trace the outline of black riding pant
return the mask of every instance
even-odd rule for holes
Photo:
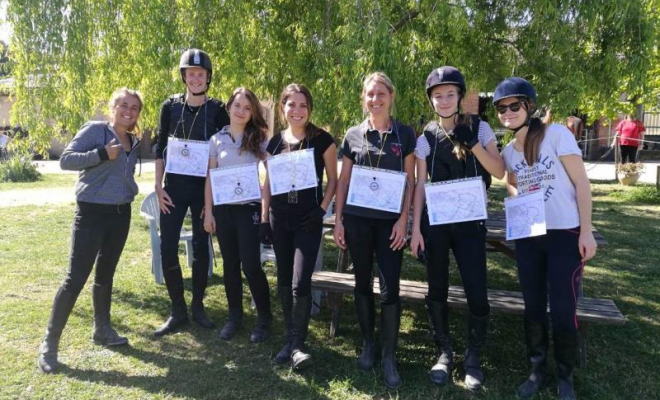
[[[96,262],[95,279],[95,285],[112,285],[116,267],[128,236],[131,218],[131,205],[106,205],[90,203],[78,202],[76,209],[71,235],[71,250],[69,262],[69,269],[58,293],[69,292],[75,297],[81,292]]]
[[[261,266],[259,231],[261,208],[259,203],[231,205],[222,205],[214,207],[214,214],[216,221],[216,231],[223,260],[223,269],[224,285],[228,303],[229,309],[242,309],[242,302],[243,288],[241,278],[241,266],[246,278],[258,311],[267,313],[270,309],[270,299],[269,288],[266,276]]]
[[[273,246],[276,258],[277,268],[278,290],[285,288],[291,288],[294,297],[304,297],[311,294],[311,277],[314,270],[322,237],[322,221],[311,230],[303,230],[300,225],[303,215],[271,211],[270,218]]]
[[[487,232],[484,221],[474,221],[430,226],[426,209],[422,216],[421,229],[424,238],[427,257],[428,296],[430,300],[445,303],[448,297],[449,280],[448,273],[450,249],[453,252],[461,277],[470,313],[474,316],[481,317],[488,315],[490,310],[487,294],[487,272],[485,242]]]
[[[549,297],[553,333],[575,333],[578,328],[576,311],[577,303],[581,288],[581,281],[584,264],[581,260],[578,244],[579,234],[579,227],[571,229],[548,230],[546,235],[516,240],[516,262],[525,305],[525,317],[528,321],[543,323],[547,322],[547,306]]]
[[[193,236],[192,240],[193,254],[192,272],[193,304],[202,302],[208,281],[209,255],[209,237],[203,228],[203,222],[201,218],[201,213],[204,207],[204,179],[193,179],[188,181],[179,179],[174,184],[167,184],[164,188],[174,204],[174,207],[170,206],[170,214],[160,213],[160,230],[162,267],[166,281],[171,280],[181,281],[181,270],[178,252],[181,228],[189,208],[191,212]],[[183,293],[174,293],[170,291],[170,297],[183,297]],[[182,291],[182,287],[176,291]]]
[[[355,293],[365,296],[371,296],[373,292],[373,263],[375,254],[379,272],[379,282],[381,298],[381,304],[390,305],[399,302],[399,285],[403,253],[403,250],[394,250],[390,249],[392,230],[397,219],[385,219],[367,218],[344,213],[343,222],[347,247],[353,263],[355,276]]]

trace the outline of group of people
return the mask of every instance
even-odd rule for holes
[[[391,80],[382,72],[371,73],[363,81],[361,99],[365,120],[347,130],[343,140],[341,171],[337,177],[337,148],[330,134],[312,123],[313,98],[306,86],[292,83],[283,90],[277,106],[284,129],[269,139],[260,102],[250,89],[236,88],[226,104],[206,96],[213,68],[208,54],[193,48],[182,54],[179,68],[186,93],[168,98],[162,105],[158,133],[155,188],[160,209],[162,269],[171,303],[171,314],[154,335],[169,335],[189,322],[178,252],[179,233],[188,209],[193,217],[192,318],[201,328],[215,328],[203,305],[209,266],[209,234],[215,233],[220,243],[229,316],[219,333],[220,339],[231,340],[240,330],[243,318],[242,269],[256,306],[257,318],[249,338],[254,344],[268,339],[273,317],[269,285],[260,262],[260,243],[273,243],[277,264],[277,288],[287,335],[274,361],[301,370],[313,364],[313,356],[305,344],[312,306],[311,279],[322,238],[323,220],[334,197],[335,226],[333,239],[339,248],[348,250],[354,266],[355,279],[354,302],[363,342],[358,368],[371,371],[377,360],[373,274],[374,255],[378,270],[380,290],[380,361],[385,385],[395,389],[402,384],[395,362],[401,311],[399,284],[404,250],[408,240],[409,211],[412,205],[411,251],[426,266],[429,290],[425,303],[438,358],[430,370],[431,381],[442,386],[451,380],[455,357],[448,322],[448,273],[450,249],[458,264],[469,309],[466,353],[463,363],[466,387],[478,391],[486,381],[480,357],[486,342],[490,309],[487,296],[486,229],[484,220],[431,225],[425,200],[425,184],[468,178],[478,178],[487,189],[493,176],[506,181],[510,195],[543,192],[548,232],[544,235],[516,240],[516,260],[525,303],[524,328],[531,375],[516,391],[521,398],[530,398],[548,384],[549,325],[546,310],[549,296],[559,398],[574,399],[573,374],[578,351],[576,306],[583,266],[597,251],[591,230],[591,192],[579,149],[571,132],[561,125],[543,123],[535,115],[537,96],[532,84],[521,78],[507,78],[495,88],[493,102],[502,125],[516,134],[499,155],[495,136],[489,124],[461,110],[467,87],[462,72],[451,66],[440,67],[430,72],[425,85],[427,99],[437,118],[426,125],[423,134],[416,137],[413,129],[391,117],[397,91]],[[60,162],[63,169],[80,170],[69,271],[57,294],[37,362],[43,372],[56,371],[59,339],[73,306],[95,263],[93,341],[109,347],[128,343],[110,325],[110,302],[114,272],[128,233],[131,204],[138,190],[133,178],[138,142],[135,128],[142,105],[140,93],[122,87],[110,97],[110,121],[85,124],[65,150]],[[312,152],[317,185],[299,190],[293,183],[288,191],[272,193],[267,172],[260,200],[215,205],[210,178],[166,172],[168,142],[209,142],[208,169],[263,163],[280,154]],[[403,195],[398,213],[347,202],[352,174],[365,167],[375,170],[395,172],[403,176]]]

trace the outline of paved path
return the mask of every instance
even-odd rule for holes
[[[7,207],[29,205],[45,205],[52,204],[73,203],[75,199],[73,188],[63,188],[59,187],[50,189],[46,188],[36,189],[17,189],[4,191],[0,191],[0,207]],[[614,172],[614,163],[600,162],[598,163],[586,163],[586,167],[589,178],[595,180],[613,180],[615,175]],[[45,174],[52,174],[56,173],[73,174],[78,173],[74,171],[62,171],[57,161],[38,161],[37,164],[39,171]],[[649,183],[655,183],[659,162],[647,162],[645,169],[640,179],[640,182]],[[142,173],[147,173],[154,172],[154,164],[153,160],[147,160],[142,162]],[[153,189],[153,182],[141,182],[138,184],[141,193],[150,193]],[[337,167],[341,170],[341,164]]]

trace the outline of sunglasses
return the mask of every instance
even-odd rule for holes
[[[508,109],[509,109],[513,112],[518,112],[524,104],[522,102],[518,101],[519,102],[515,102],[508,105],[498,105],[497,104],[496,109],[499,114],[505,114],[507,110]]]

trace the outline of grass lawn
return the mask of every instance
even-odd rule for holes
[[[73,204],[36,208],[31,206],[0,209],[0,366],[0,398],[115,399],[216,399],[370,399],[391,398],[414,399],[514,399],[514,389],[527,375],[521,317],[494,315],[484,357],[487,380],[485,391],[473,395],[465,389],[458,374],[465,346],[464,314],[452,311],[450,325],[455,340],[456,364],[453,383],[444,388],[432,386],[427,373],[435,358],[424,308],[416,305],[404,304],[398,357],[403,386],[397,391],[385,390],[378,367],[374,373],[360,373],[355,364],[361,341],[351,296],[345,298],[339,336],[331,341],[327,336],[331,316],[326,308],[311,322],[309,344],[316,365],[300,375],[269,361],[282,345],[283,322],[274,289],[271,294],[275,317],[273,335],[264,344],[252,345],[247,340],[255,315],[249,309],[249,295],[245,296],[246,317],[243,328],[231,343],[216,338],[217,331],[207,331],[193,326],[177,334],[157,339],[151,333],[169,314],[169,300],[164,286],[154,284],[150,269],[150,249],[147,223],[139,215],[140,196],[134,204],[131,233],[115,277],[113,323],[119,332],[129,337],[131,347],[109,350],[91,343],[92,311],[89,284],[80,297],[65,330],[60,348],[61,374],[43,375],[36,366],[37,349],[45,329],[54,295],[66,272]],[[656,367],[660,362],[660,206],[631,204],[608,194],[621,188],[618,184],[594,183],[594,223],[610,244],[587,266],[584,276],[585,296],[613,299],[629,320],[624,326],[591,325],[587,367],[577,372],[575,386],[580,399],[656,399],[660,390]],[[500,254],[489,254],[489,287],[519,291],[514,263]],[[216,272],[207,291],[206,304],[210,317],[220,325],[228,317],[219,256]],[[425,271],[406,253],[402,278],[424,281]],[[338,254],[329,239],[325,241],[325,269],[334,270]],[[75,180],[47,174],[46,181],[70,188]],[[502,185],[494,186],[492,207],[500,208],[504,192]],[[190,300],[190,268],[184,267],[188,304]],[[271,288],[275,287],[274,266],[266,266]],[[461,283],[456,268],[451,268],[451,284]],[[553,386],[538,398],[555,399]],[[181,265],[186,265],[181,247]],[[19,188],[13,184],[0,190]]]

